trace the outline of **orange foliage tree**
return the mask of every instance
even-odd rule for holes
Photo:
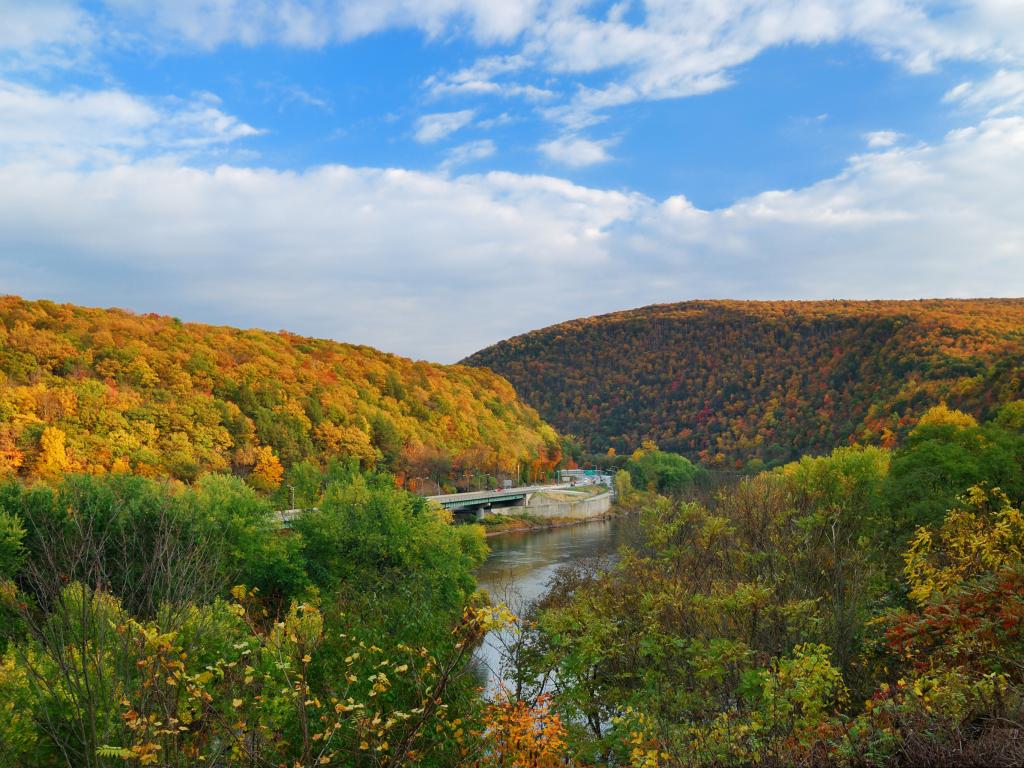
[[[567,756],[566,730],[558,713],[554,710],[549,696],[542,696],[533,704],[520,700],[515,700],[503,692],[497,699],[487,705],[484,716],[485,730],[486,755],[476,762],[475,768],[553,768],[570,764]]]

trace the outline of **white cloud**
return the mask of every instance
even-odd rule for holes
[[[556,93],[549,89],[507,80],[503,81],[498,79],[510,74],[517,73],[531,66],[530,62],[523,54],[509,56],[494,56],[482,58],[470,66],[446,75],[432,75],[423,82],[429,94],[434,97],[459,95],[466,96],[480,95],[523,98],[529,101],[540,102],[555,98]]]
[[[273,2],[269,0],[130,0],[104,0],[112,16],[111,23],[137,28],[153,45],[176,44],[209,49],[233,43],[251,46],[267,42],[274,42],[297,47],[320,47],[331,40],[333,23],[322,4],[307,2]]]
[[[902,133],[891,130],[880,130],[867,133],[864,136],[869,148],[875,149],[880,148],[888,148],[893,146],[899,142],[904,136]]]
[[[96,41],[94,21],[71,0],[0,0],[0,69],[41,68],[51,66],[69,66],[77,62]]]
[[[317,108],[328,113],[334,112],[332,106],[328,100],[312,93],[296,83],[280,79],[276,79],[257,83],[257,87],[266,93],[268,101],[277,101],[279,112],[294,104]]]
[[[447,170],[491,157],[496,151],[495,143],[491,140],[485,139],[466,143],[455,147],[448,152],[441,168]]]
[[[569,104],[548,114],[575,129],[594,122],[596,112],[639,101],[667,99],[697,95],[727,87],[731,82],[730,69],[749,61],[768,48],[790,44],[820,44],[849,39],[865,43],[884,56],[899,60],[912,71],[927,71],[936,60],[957,55],[989,55],[980,48],[966,50],[953,44],[964,35],[957,30],[940,31],[916,3],[899,0],[791,0],[785,3],[760,0],[699,0],[687,3],[647,2],[643,22],[631,24],[615,17],[602,19],[586,16],[576,11],[554,13],[529,44],[535,56],[540,56],[552,71],[573,75],[609,72],[607,84],[581,88]]]
[[[572,135],[567,135],[541,144],[537,147],[547,158],[557,163],[574,168],[581,168],[606,162],[612,159],[606,149],[615,142],[608,140],[590,140]]]
[[[1018,111],[1024,108],[1024,70],[1010,70],[1000,69],[989,79],[981,83],[965,82],[951,89],[944,96],[945,101],[958,103],[968,108],[988,110],[988,114],[993,116]]]
[[[420,117],[416,120],[415,139],[421,143],[431,143],[443,139],[466,126],[472,121],[476,111],[467,109],[460,111],[428,114]]]
[[[488,130],[517,122],[516,119],[506,112],[494,117],[478,121],[476,125],[482,129]]]
[[[1014,191],[1024,167],[1024,118],[991,119],[971,128],[950,133],[941,144],[896,148],[852,158],[842,174],[802,189],[765,192],[718,211],[703,212],[674,197],[636,228],[653,252],[685,253],[685,279],[697,294],[712,295],[716,286],[726,295],[810,297],[889,297],[1019,295],[1024,291],[1024,203]]]
[[[70,90],[52,93],[0,79],[0,162],[45,162],[63,165],[90,162],[122,162],[147,155],[195,151],[254,135],[258,130],[219,110],[219,101],[211,94],[201,94],[189,102],[171,101],[154,103],[116,89],[97,91]]]
[[[206,171],[159,163],[138,164],[81,172],[7,166],[0,168],[0,270],[5,276],[3,290],[97,304],[126,304],[144,311],[167,311],[193,318],[292,329],[370,344],[420,357],[455,359],[509,326],[528,322],[544,289],[568,263],[599,268],[609,263],[606,228],[643,203],[639,197],[583,188],[556,179],[500,173],[456,178],[398,170],[328,166],[300,174],[229,167]]]
[[[438,36],[452,26],[467,26],[470,34],[478,41],[487,43],[511,41],[535,20],[537,10],[541,3],[537,0],[347,0],[337,4],[340,14],[340,32],[347,37],[358,37],[392,27],[412,27],[421,29],[433,36]]]

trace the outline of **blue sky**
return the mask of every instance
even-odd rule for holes
[[[501,338],[565,319],[655,302],[700,298],[869,298],[1024,294],[1024,5],[1014,0],[928,3],[923,0],[654,0],[610,3],[569,0],[108,0],[0,1],[0,290],[20,295],[173,314],[191,320],[294,330],[449,363]]]

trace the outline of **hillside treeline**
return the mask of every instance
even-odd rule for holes
[[[557,461],[558,439],[532,409],[522,404],[509,384],[496,375],[473,368],[416,362],[363,347],[290,334],[183,323],[174,318],[2,297],[0,301],[0,476],[53,480],[69,472],[122,472],[192,481],[205,474],[227,472],[248,478],[255,488],[265,492],[279,485],[283,470],[305,461],[323,467],[330,458],[355,459],[365,468],[384,468],[404,478],[429,478],[436,483],[472,472],[528,476],[543,473]]]
[[[656,306],[567,322],[501,342],[466,359],[467,364],[488,367],[509,379],[522,397],[562,432],[579,436],[591,451],[633,452],[646,439],[714,467],[739,468],[752,461],[774,466],[810,453],[820,454],[853,441],[887,447],[898,444],[926,409],[942,400],[979,418],[989,418],[1001,404],[1024,395],[1024,300],[937,300],[933,301],[811,302],[692,302]]]

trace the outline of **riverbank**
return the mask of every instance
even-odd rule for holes
[[[525,513],[494,516],[486,518],[479,523],[485,528],[485,536],[489,538],[510,533],[518,533],[535,532],[580,525],[598,521],[604,521],[618,516],[622,513],[613,506],[610,511],[601,515],[583,518],[579,517],[542,517]]]

